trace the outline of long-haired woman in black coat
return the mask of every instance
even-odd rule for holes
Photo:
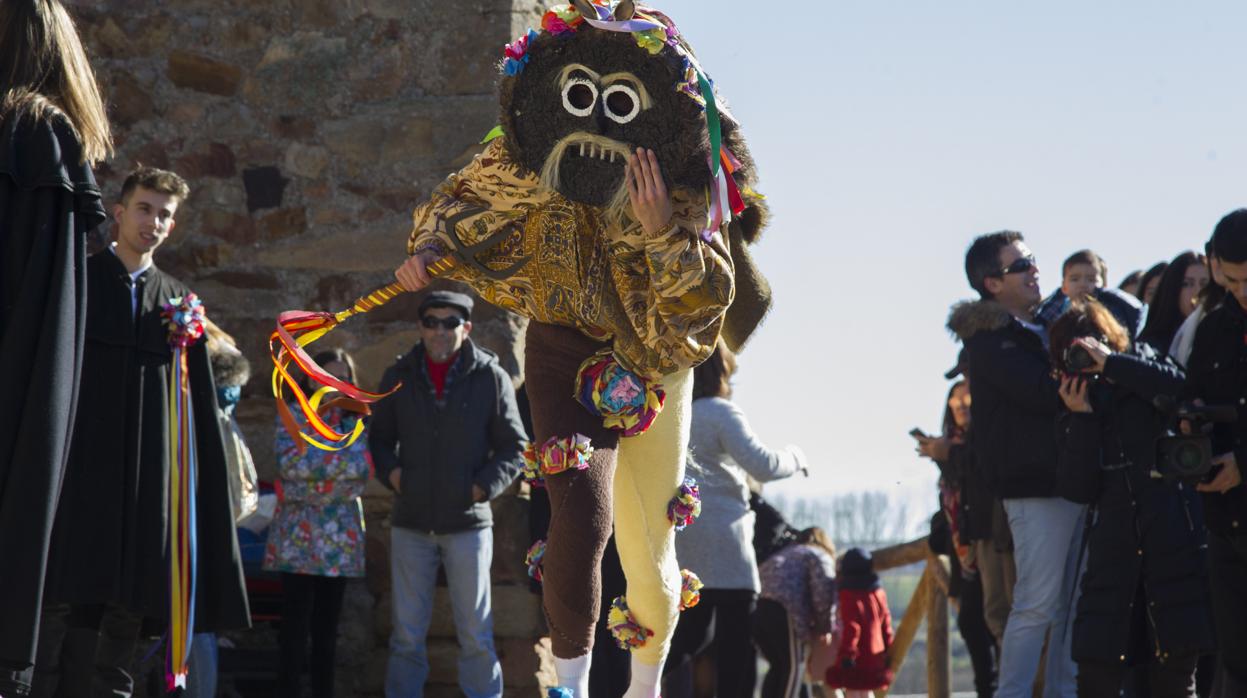
[[[112,138],[97,84],[71,19],[58,0],[6,0],[0,3],[0,364],[6,368],[0,376],[0,517],[0,695],[23,695],[29,689],[50,533],[70,439],[84,343],[86,234],[106,218],[90,165],[111,155]]]
[[[1204,555],[1200,505],[1192,484],[1158,474],[1154,442],[1165,430],[1167,418],[1152,405],[1157,396],[1178,394],[1184,377],[1172,363],[1161,361],[1149,346],[1141,344],[1132,349],[1128,334],[1101,305],[1092,301],[1073,305],[1050,327],[1050,352],[1062,376],[1060,394],[1068,410],[1058,419],[1058,486],[1064,496],[1092,503],[1093,518],[1086,539],[1086,567],[1073,628],[1072,651],[1078,666],[1078,694],[1090,698],[1117,695],[1130,668],[1145,664],[1151,698],[1193,697],[1193,676],[1198,656],[1213,648],[1213,631]]]

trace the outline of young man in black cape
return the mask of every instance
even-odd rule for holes
[[[184,296],[191,290],[152,264],[152,254],[173,229],[176,210],[189,192],[185,181],[174,173],[143,167],[126,178],[119,203],[114,206],[117,243],[88,259],[86,342],[77,420],[53,535],[33,695],[130,695],[134,685],[128,672],[144,620],[169,623],[168,485],[170,476],[168,399],[172,356],[160,307],[172,298]],[[215,389],[204,338],[187,349],[197,455],[197,536],[195,630],[203,632],[247,626],[249,617],[229,491],[223,441],[215,410]]]

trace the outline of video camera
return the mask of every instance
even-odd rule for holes
[[[1212,444],[1207,432],[1212,423],[1231,423],[1237,421],[1237,409],[1233,406],[1202,406],[1186,403],[1179,404],[1172,396],[1157,396],[1153,402],[1155,407],[1162,413],[1190,423],[1192,434],[1175,434],[1157,438],[1155,468],[1167,480],[1193,484],[1209,480],[1212,476]]]

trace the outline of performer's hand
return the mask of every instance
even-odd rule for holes
[[[417,291],[431,283],[432,278],[426,268],[438,258],[433,252],[427,251],[409,257],[395,272],[395,277],[406,291]]]
[[[647,233],[652,235],[657,233],[667,226],[673,216],[673,207],[654,151],[638,148],[635,154],[629,155],[625,177],[634,218],[639,222]]]
[[[388,480],[394,491],[401,494],[401,468],[393,468],[388,475]]]
[[[473,484],[472,489],[472,493],[473,501],[477,503],[481,503],[487,500],[486,492],[476,484]]]

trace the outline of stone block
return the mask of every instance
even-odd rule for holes
[[[120,71],[113,76],[107,100],[113,120],[116,125],[128,127],[138,122],[152,117],[154,113],[154,103],[151,96],[134,75]]]
[[[227,144],[216,142],[201,144],[195,151],[184,154],[175,161],[175,170],[184,177],[192,180],[201,177],[214,177],[219,178],[234,177],[236,173],[236,165],[234,153]]]
[[[255,242],[258,236],[254,223],[251,216],[215,208],[211,208],[203,212],[201,219],[200,231],[238,245],[249,245]]]
[[[328,151],[323,147],[303,144],[295,142],[290,145],[285,153],[284,166],[286,171],[297,176],[313,179],[319,177],[329,163],[330,157]]]
[[[282,138],[306,141],[311,139],[315,135],[318,122],[305,116],[294,114],[284,114],[274,117],[270,122],[270,128],[274,134]]]
[[[221,96],[232,96],[237,93],[242,77],[242,72],[237,66],[198,54],[178,49],[169,52],[167,63],[167,76],[176,86]]]
[[[113,17],[107,16],[100,21],[92,22],[84,28],[90,44],[97,48],[100,56],[111,58],[122,57],[132,52],[136,47],[124,30],[119,26]]]
[[[262,216],[259,221],[259,227],[267,240],[275,240],[299,235],[307,230],[307,222],[306,209],[302,207],[294,207],[273,211]]]
[[[140,165],[150,166],[165,169],[169,168],[170,164],[169,156],[163,144],[156,141],[152,141],[130,151],[130,158],[131,164],[125,169],[126,173],[131,169]]]

